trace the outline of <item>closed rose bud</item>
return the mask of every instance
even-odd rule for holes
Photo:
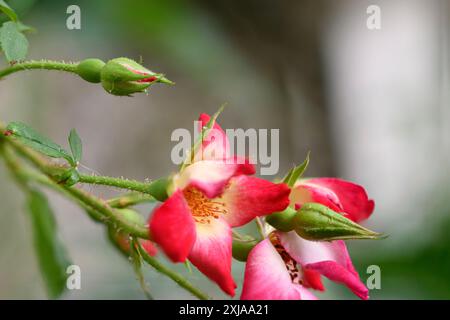
[[[323,205],[316,203],[305,203],[292,220],[294,229],[298,235],[307,240],[325,241],[355,239],[379,239],[385,236],[367,229],[352,221],[341,214],[334,211]]]
[[[117,230],[113,225],[108,228],[108,234],[110,239],[119,249],[125,253],[129,251],[129,238],[130,238],[129,234],[121,230]],[[122,216],[125,221],[126,219],[128,223],[137,225],[141,225],[145,224],[145,219],[139,213],[134,210],[130,209],[114,209]]]
[[[123,231],[119,230],[112,226],[109,226],[107,232],[108,232],[108,236],[111,242],[124,254],[129,255],[130,251],[130,235]],[[116,209],[117,212],[121,214],[123,218],[129,222],[137,225],[141,225],[145,223],[145,221],[141,214],[134,210],[130,209]],[[145,244],[145,248],[150,251],[150,246],[153,245],[149,242],[148,244]]]
[[[107,235],[112,244],[123,254],[128,257],[130,254],[131,243],[130,239],[131,239],[129,234],[118,230],[109,226],[107,229]],[[140,239],[139,241],[143,249],[151,256],[157,255],[158,251],[155,245],[149,240]]]
[[[107,233],[108,237],[111,242],[119,251],[127,256],[129,255],[130,251],[130,238],[128,234],[123,232],[118,231],[114,228],[110,227],[107,228]]]
[[[126,58],[117,58],[108,61],[101,71],[101,83],[105,90],[109,93],[120,96],[127,96],[137,92],[144,92],[148,87],[157,82],[172,84],[174,83],[167,79],[162,74],[158,74],[145,68],[133,60]]]

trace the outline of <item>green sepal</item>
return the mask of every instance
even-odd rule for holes
[[[70,187],[78,183],[80,179],[80,177],[78,171],[74,168],[70,168],[63,173],[57,181],[58,183],[63,184]]]
[[[234,259],[244,262],[247,261],[248,256],[251,250],[258,244],[257,240],[251,237],[248,236],[244,239],[233,239],[232,246],[232,255]]]
[[[105,64],[101,71],[101,76],[102,80],[115,81],[135,81],[142,80],[149,77],[159,75],[142,66],[133,60],[125,57],[121,57],[110,60]]]
[[[297,213],[293,208],[289,207],[287,207],[284,211],[280,212],[273,213],[269,215],[266,216],[265,221],[275,228],[276,229],[284,232],[288,232],[293,230],[294,228],[293,219],[296,215]]]
[[[168,197],[168,190],[170,183],[170,179],[165,178],[161,178],[161,179],[156,180],[151,183],[148,189],[148,193],[152,195],[155,199],[162,202],[166,200]]]
[[[180,171],[184,170],[187,166],[193,163],[195,156],[197,152],[201,146],[204,140],[208,135],[210,131],[214,126],[219,116],[223,111],[226,106],[226,103],[221,105],[219,109],[215,112],[208,122],[201,130],[200,136],[198,138],[194,143],[191,148],[185,160],[181,165],[180,167]]]
[[[128,82],[117,82],[105,80],[102,79],[102,85],[105,90],[106,91],[111,94],[118,96],[129,96],[133,94],[134,93],[145,92],[145,91],[150,85],[150,83]]]
[[[77,65],[76,72],[81,78],[89,82],[94,83],[100,83],[101,81],[101,71],[105,64],[102,60],[94,58],[89,58],[91,59],[86,59],[82,61]]]
[[[306,170],[309,164],[310,153],[309,151],[306,157],[306,158],[303,162],[303,163],[291,169],[283,180],[283,182],[287,184],[290,188],[294,187],[297,180],[301,178]]]

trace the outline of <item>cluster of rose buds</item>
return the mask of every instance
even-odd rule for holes
[[[321,275],[345,285],[360,298],[368,299],[368,291],[353,267],[343,239],[374,239],[380,236],[356,223],[366,219],[373,213],[374,205],[362,187],[356,184],[336,178],[299,179],[292,172],[283,182],[275,183],[254,176],[255,167],[244,159],[230,156],[230,150],[223,150],[229,146],[225,132],[215,122],[214,129],[216,135],[213,140],[205,137],[199,150],[200,156],[194,156],[195,161],[171,177],[168,189],[168,198],[155,209],[149,219],[149,229],[152,241],[157,244],[173,263],[189,261],[230,296],[235,296],[236,285],[231,273],[232,257],[246,262],[245,275],[241,299],[316,299],[309,289],[324,291]],[[261,217],[265,219],[263,237],[256,239],[247,237],[235,238],[232,228],[239,227]],[[199,118],[203,129],[210,121],[210,117],[204,113]]]

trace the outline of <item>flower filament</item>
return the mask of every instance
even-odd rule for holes
[[[189,187],[183,190],[183,194],[186,200],[191,211],[193,217],[196,222],[200,223],[207,224],[211,223],[211,219],[218,219],[222,215],[227,213],[227,211],[224,203],[215,199],[210,199],[205,196],[202,192],[197,189],[193,187]]]
[[[297,263],[289,254],[282,245],[278,235],[274,232],[269,234],[269,239],[281,257],[291,278],[292,283],[297,284],[303,284],[302,277],[302,272]]]

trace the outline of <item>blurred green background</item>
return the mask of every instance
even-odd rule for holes
[[[0,83],[0,120],[25,122],[63,145],[70,129],[75,127],[84,140],[84,171],[140,179],[157,178],[177,169],[168,161],[173,144],[169,138],[174,129],[184,127],[192,130],[194,121],[201,112],[213,113],[224,101],[229,104],[219,121],[224,128],[280,128],[280,177],[295,163],[303,161],[307,151],[312,150],[308,176],[336,176],[352,180],[366,186],[369,194],[376,202],[376,211],[366,226],[390,234],[387,240],[349,242],[349,249],[355,266],[365,281],[367,266],[378,265],[381,269],[381,289],[369,292],[372,299],[450,299],[450,194],[449,25],[450,3],[445,0],[335,1],[201,0],[197,1],[147,0],[123,1],[102,0],[90,1],[10,0],[11,6],[17,9],[24,22],[35,27],[38,31],[30,36],[30,58],[75,61],[94,56],[106,60],[120,56],[143,60],[144,65],[176,82],[174,87],[155,85],[148,93],[131,98],[110,96],[98,85],[89,84],[69,74],[36,71],[13,75]],[[63,299],[144,299],[129,262],[108,244],[102,226],[92,223],[80,209],[58,195],[49,193],[62,236],[74,263],[82,268],[82,289],[65,292]],[[38,299],[46,297],[33,250],[30,229],[21,193],[0,164],[0,299]],[[154,297],[161,299],[192,298],[173,283],[146,267],[145,274]],[[176,268],[215,298],[225,298],[218,288],[195,271],[191,275],[182,265]],[[66,29],[67,7],[75,3],[81,7],[81,30]],[[366,25],[367,7],[372,4],[381,6],[381,30],[369,30]],[[354,298],[345,288],[326,282],[329,289],[321,298]],[[233,266],[236,282],[242,283],[244,264],[237,262]],[[85,187],[103,197],[116,194],[109,189]],[[151,208],[143,205],[141,212],[147,216]]]

